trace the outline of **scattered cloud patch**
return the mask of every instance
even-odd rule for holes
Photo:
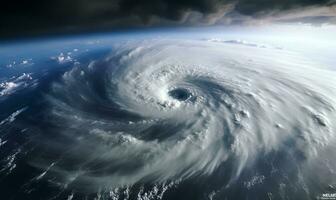
[[[207,41],[212,42],[224,43],[237,45],[241,45],[253,47],[262,48],[268,48],[279,49],[283,49],[282,47],[269,45],[258,43],[251,42],[244,40],[239,39],[227,40],[220,39],[214,38],[210,38],[212,39],[206,39]]]
[[[0,82],[0,97],[10,95],[14,93],[19,90],[23,89],[30,86],[34,84],[35,82],[32,77],[30,73],[23,73],[22,75],[15,77],[15,76],[3,82]]]

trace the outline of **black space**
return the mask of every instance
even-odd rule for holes
[[[267,14],[275,10],[286,10],[296,8],[311,6],[330,6],[336,3],[332,0],[29,0],[9,0],[1,2],[0,9],[1,20],[0,23],[0,37],[11,37],[37,35],[55,33],[63,33],[112,29],[143,27],[175,25],[183,25],[183,23],[179,23],[187,12],[194,11],[201,13],[205,16],[213,13],[224,12],[220,9],[228,5],[234,5],[230,13],[237,13],[253,17]]]

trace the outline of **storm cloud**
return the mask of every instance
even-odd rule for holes
[[[293,13],[300,13],[300,11],[306,11],[296,19],[312,19],[313,22],[316,16],[319,19],[326,19],[321,22],[334,21],[336,13],[335,4],[336,0],[94,0],[52,0],[50,1],[38,0],[25,1],[13,0],[11,1],[3,2],[0,9],[1,14],[0,28],[1,26],[0,36],[9,36],[41,33],[58,32],[67,32],[85,30],[138,27],[149,26],[164,26],[212,24],[222,23],[227,24],[242,23],[257,20],[278,19],[288,21],[293,20],[283,17]],[[315,10],[321,8],[325,10],[322,13]]]

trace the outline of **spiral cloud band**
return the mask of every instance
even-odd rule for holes
[[[286,195],[311,198],[321,191],[321,187],[327,187],[335,183],[335,149],[331,146],[335,141],[336,76],[334,72],[325,69],[295,53],[277,48],[261,48],[244,44],[220,43],[209,40],[198,41],[160,40],[153,40],[138,42],[129,42],[115,46],[111,56],[93,61],[87,66],[78,64],[62,75],[61,79],[54,82],[50,93],[46,94],[48,101],[47,119],[51,122],[53,131],[49,134],[33,138],[34,143],[46,153],[35,157],[30,164],[46,171],[35,179],[50,176],[57,183],[75,191],[85,192],[111,191],[109,195],[126,195],[137,185],[146,185],[147,197],[160,199],[165,192],[174,186],[177,191],[179,186],[194,180],[194,184],[203,184],[203,192],[211,199],[235,196],[234,191],[241,190],[251,191],[256,190],[263,191],[262,195],[286,197]],[[209,182],[216,182],[212,186],[204,187]],[[311,173],[318,170],[324,173]]]

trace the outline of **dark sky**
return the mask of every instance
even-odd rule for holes
[[[0,9],[1,20],[0,25],[0,37],[12,37],[55,33],[89,31],[108,29],[161,26],[191,26],[221,24],[247,23],[257,20],[282,20],[295,21],[295,18],[300,19],[313,19],[318,16],[318,19],[333,20],[336,14],[335,4],[335,0],[24,0],[6,0],[1,2]]]

